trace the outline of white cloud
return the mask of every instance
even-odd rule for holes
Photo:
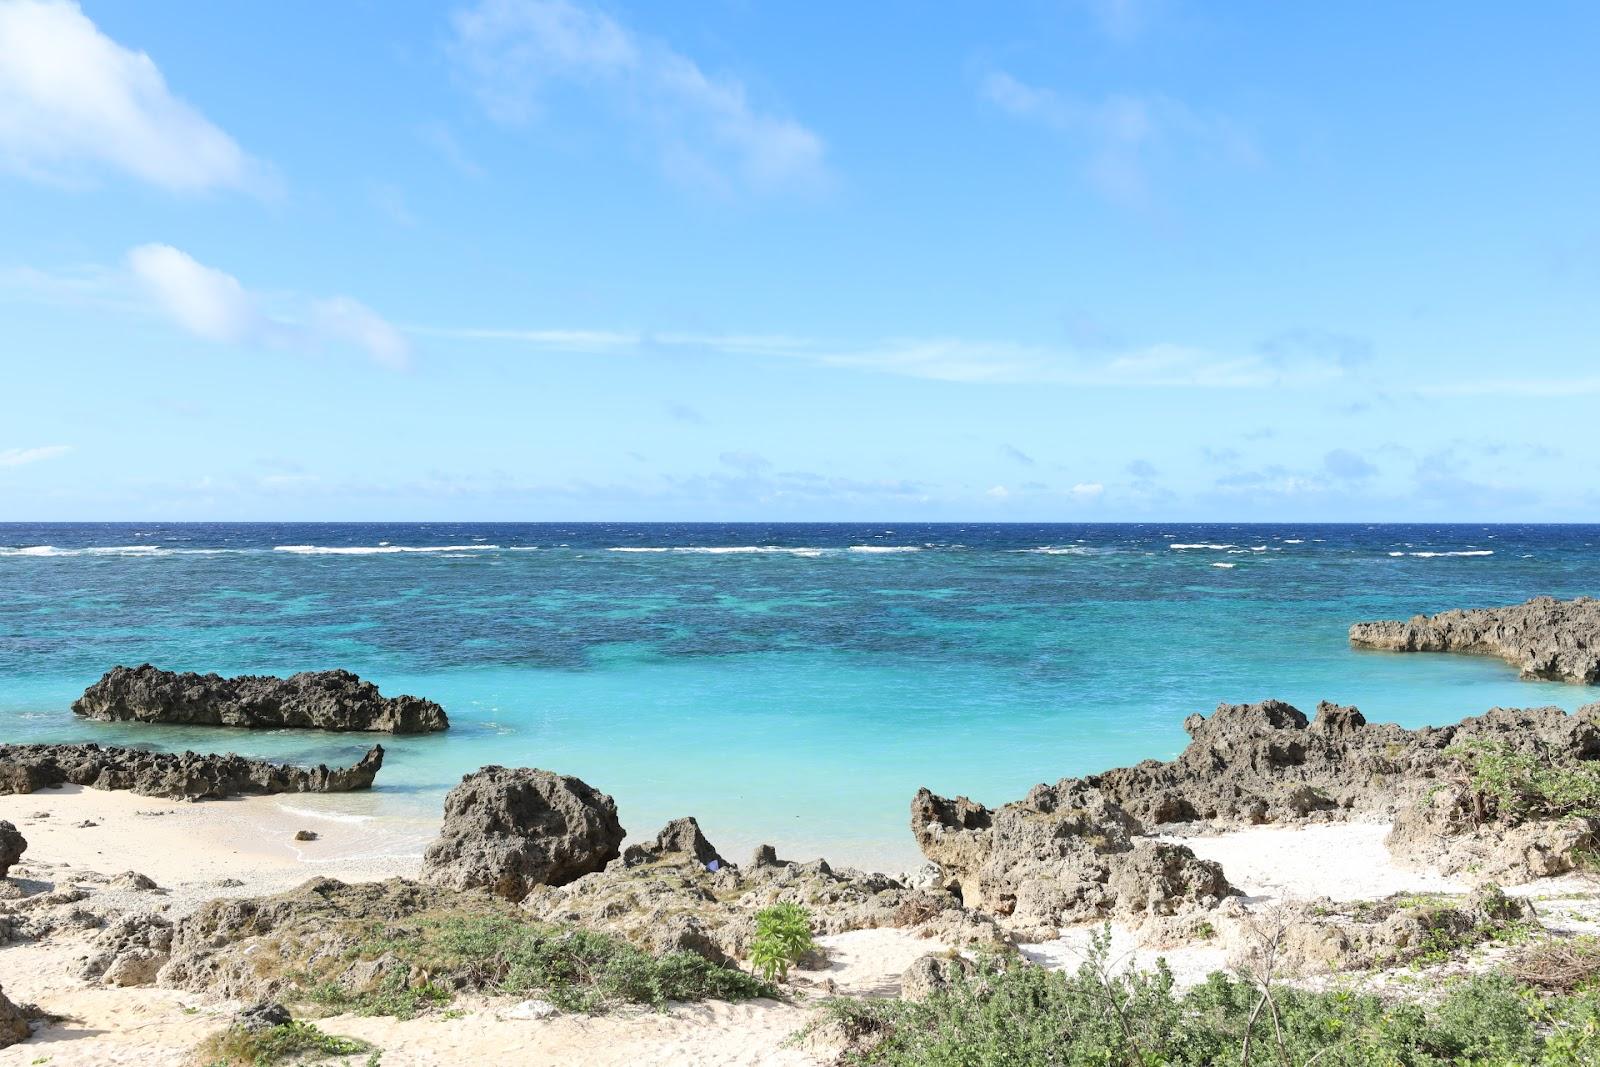
[[[1106,197],[1125,206],[1142,207],[1151,201],[1151,174],[1157,155],[1182,147],[1240,164],[1255,164],[1259,154],[1251,138],[1234,122],[1220,115],[1202,113],[1174,99],[1159,95],[1111,94],[1095,100],[1079,98],[1047,88],[1033,87],[1000,70],[989,74],[980,85],[981,96],[1008,113],[1038,123],[1081,141],[1085,148],[1084,177]]]
[[[71,450],[70,446],[62,445],[54,445],[29,448],[13,448],[0,450],[0,467],[17,467],[57,457],[66,454]]]
[[[826,181],[825,146],[820,136],[802,124],[754,106],[739,79],[707,75],[696,62],[663,43],[637,35],[605,13],[572,0],[485,0],[454,15],[454,52],[462,72],[490,116],[501,122],[527,122],[537,113],[547,84],[567,83],[595,92],[627,122],[638,128],[657,153],[664,169],[675,178],[724,192],[740,187],[761,191],[816,187]]]
[[[130,250],[127,260],[135,284],[163,314],[184,330],[205,340],[229,344],[261,344],[313,347],[329,344],[349,346],[363,351],[375,362],[394,370],[407,366],[410,346],[404,334],[372,309],[346,295],[321,299],[289,298],[295,309],[288,314],[269,314],[263,309],[268,301],[246,289],[234,276],[199,262],[185,252],[166,244],[146,244]]]
[[[173,191],[194,191],[220,187],[259,188],[264,184],[258,168],[233,139],[169,90],[161,72],[148,55],[127,49],[104,35],[76,4],[59,0],[10,0],[0,4],[0,168],[37,178],[74,181],[90,170],[110,168]]]
[[[1085,499],[1094,499],[1103,494],[1105,486],[1100,483],[1079,483],[1072,487],[1071,492],[1073,496]]]
[[[165,313],[187,331],[207,340],[235,343],[260,330],[264,320],[257,311],[253,301],[236,278],[219,270],[203,265],[184,252],[166,244],[147,244],[132,249],[128,255],[128,262],[136,280]]]
[[[1010,491],[1005,485],[995,485],[986,491],[985,495],[991,498],[998,499],[1006,499],[1011,495]]]
[[[365,351],[377,362],[392,369],[403,369],[408,363],[409,343],[401,332],[370,308],[351,298],[340,296],[313,303],[313,328],[324,336],[351,344]]]

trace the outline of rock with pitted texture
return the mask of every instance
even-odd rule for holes
[[[695,817],[683,817],[671,821],[659,832],[653,842],[631,845],[622,854],[621,862],[628,867],[656,861],[671,853],[683,853],[691,856],[702,865],[719,868],[729,865],[704,836]]]
[[[370,788],[383,761],[383,747],[374,745],[354,766],[333,769],[325,765],[306,768],[248,759],[232,754],[165,753],[91,744],[0,745],[0,793],[26,793],[56,785],[71,784],[106,790],[126,789],[141,795],[187,800],[218,799],[236,795],[308,792],[343,792]]]
[[[1084,780],[1066,779],[1054,786],[1038,785],[1023,800],[991,810],[964,797],[951,801],[921,789],[912,802],[912,829],[923,852],[944,873],[942,887],[957,895],[964,905],[992,913],[1024,937],[1050,938],[1060,926],[1093,919],[1116,918],[1136,925],[1151,918],[1213,908],[1235,892],[1216,863],[1197,858],[1186,846],[1137,837],[1138,824],[1121,806]]]
[[[11,822],[0,820],[0,879],[4,879],[8,874],[11,867],[18,863],[27,847],[27,840]]]
[[[214,674],[164,671],[147,663],[135,668],[116,666],[72,704],[74,714],[101,721],[233,726],[248,728],[298,728],[414,734],[446,730],[449,724],[443,708],[435,702],[412,696],[383,697],[374,685],[345,670],[297,673],[287,678],[249,675],[227,678]]]
[[[687,950],[719,963],[746,955],[755,934],[755,916],[761,909],[781,902],[806,907],[814,934],[824,935],[859,929],[889,927],[913,929],[950,944],[1005,945],[1007,938],[990,918],[969,912],[948,892],[912,889],[889,876],[829,865],[825,860],[797,862],[780,859],[773,848],[764,845],[746,868],[722,861],[713,871],[704,857],[717,851],[699,834],[692,818],[670,822],[651,846],[636,846],[602,870],[562,886],[538,886],[521,902],[522,909],[543,920],[606,930],[651,951]]]
[[[618,819],[615,801],[577,778],[538,769],[487,766],[464,777],[447,795],[439,836],[425,850],[421,874],[425,881],[458,889],[481,887],[512,901],[523,899],[536,885],[560,885],[601,869],[618,856],[625,833]]]
[[[1453,725],[1409,730],[1390,724],[1369,724],[1356,708],[1323,703],[1313,721],[1287,703],[1271,700],[1249,705],[1221,705],[1211,717],[1191,716],[1185,724],[1192,741],[1175,760],[1146,762],[1034,788],[1025,799],[992,810],[962,797],[951,801],[922,790],[912,804],[912,828],[925,855],[941,868],[943,883],[971,906],[993,911],[1020,932],[1082,918],[1158,916],[1211,905],[1228,892],[1220,871],[1197,860],[1182,847],[1147,837],[1182,822],[1227,826],[1349,820],[1395,820],[1388,846],[1398,861],[1517,881],[1572,869],[1586,850],[1600,847],[1600,820],[1537,820],[1505,815],[1488,822],[1467,816],[1465,750],[1482,746],[1535,757],[1541,765],[1578,767],[1600,759],[1600,703],[1569,714],[1559,708],[1495,709]]]
[[[1566,602],[1549,597],[1536,597],[1523,604],[1493,608],[1446,611],[1432,616],[1418,615],[1406,621],[1358,622],[1350,627],[1349,639],[1356,647],[1399,652],[1454,652],[1498,655],[1518,668],[1522,679],[1556,680],[1582,684],[1600,684],[1600,601],[1585,596]]]
[[[28,1039],[31,1031],[27,1014],[0,991],[0,1048],[4,1048]]]

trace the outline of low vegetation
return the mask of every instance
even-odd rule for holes
[[[1430,1006],[1346,991],[1310,991],[1219,974],[1185,993],[1176,992],[1170,971],[1111,973],[1103,944],[1075,974],[985,960],[975,974],[919,1002],[837,1000],[831,1003],[827,1017],[851,1039],[844,1063],[912,1067],[1211,1067],[1224,1064],[1258,1067],[1588,1067],[1600,1062],[1600,995],[1593,990],[1546,996],[1504,974],[1461,979]]]
[[[790,903],[783,903],[761,909],[756,915],[756,934],[751,944],[750,955],[751,964],[766,981],[786,978],[790,967],[815,949],[812,935],[810,914],[804,907]]]
[[[769,982],[684,951],[653,955],[616,936],[590,930],[527,921],[511,915],[490,913],[421,918],[401,925],[373,921],[361,929],[335,970],[346,971],[356,960],[386,961],[388,973],[372,987],[352,990],[340,973],[304,974],[297,982],[301,996],[333,1011],[408,1017],[452,1000],[452,988],[520,996],[539,996],[565,1011],[592,1012],[627,1003],[661,1007],[669,1002],[714,999],[737,1001],[776,994]]]
[[[1496,820],[1513,822],[1571,816],[1600,817],[1600,760],[1563,764],[1530,752],[1517,751],[1502,743],[1478,741],[1452,747],[1448,752],[1459,760],[1474,798],[1474,819],[1480,823]]]
[[[234,1026],[208,1039],[199,1049],[199,1062],[209,1067],[264,1067],[291,1062],[324,1062],[330,1057],[342,1057],[344,1062],[352,1062],[348,1057],[365,1056],[359,1062],[369,1067],[376,1067],[380,1061],[380,1052],[367,1042],[330,1034],[309,1023],[295,1021],[255,1030]]]

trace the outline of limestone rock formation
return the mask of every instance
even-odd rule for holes
[[[1118,804],[1085,780],[1067,779],[1054,786],[1038,785],[1022,800],[991,810],[964,798],[946,800],[923,788],[912,801],[912,830],[924,854],[942,869],[946,887],[966,905],[1005,918],[1009,927],[1029,936],[1052,937],[1058,927],[1085,920],[1114,917],[1134,923],[1184,910],[1211,908],[1235,893],[1216,863],[1199,859],[1186,846],[1137,837],[1138,823]]]
[[[625,832],[619,822],[614,800],[576,778],[537,769],[488,766],[468,775],[447,795],[439,837],[429,845],[423,857],[422,876],[425,881],[457,889],[481,887],[509,900],[521,900],[537,885],[560,885],[601,869],[618,855]]]
[[[138,986],[152,984],[162,966],[168,961],[173,936],[172,923],[162,915],[151,913],[126,913],[114,919],[96,937],[92,953],[85,961],[81,976],[84,980],[116,986]]]
[[[0,820],[0,879],[4,879],[8,874],[11,867],[18,863],[27,847],[27,840],[11,822]]]
[[[1518,668],[1523,679],[1545,679],[1587,684],[1600,683],[1600,601],[1585,596],[1565,602],[1550,597],[1536,597],[1523,604],[1484,609],[1450,610],[1432,616],[1418,615],[1406,621],[1357,622],[1349,630],[1350,642],[1357,647],[1402,652],[1460,652],[1498,655]]]
[[[0,745],[0,793],[30,793],[53,785],[72,784],[107,790],[126,789],[141,795],[190,800],[223,798],[236,795],[306,792],[343,792],[370,788],[383,761],[383,747],[374,745],[358,763],[346,768],[330,768],[324,765],[306,768],[248,759],[232,754],[163,753],[94,744],[32,744],[28,745]]]
[[[974,965],[964,957],[947,955],[927,954],[916,961],[902,974],[900,996],[902,1000],[921,1001],[934,993],[948,989],[975,971]]]
[[[158,984],[249,1002],[275,999],[292,993],[302,981],[307,986],[333,980],[354,994],[376,988],[394,966],[367,950],[379,932],[390,938],[406,936],[406,925],[429,915],[466,919],[481,915],[515,915],[513,908],[482,893],[463,893],[400,879],[350,885],[330,878],[315,878],[292,890],[264,897],[216,899],[176,921],[171,932],[168,961],[158,973]]]
[[[1146,833],[1164,823],[1211,821],[1228,824],[1295,823],[1364,817],[1381,820],[1416,804],[1441,784],[1460,775],[1460,762],[1451,747],[1483,741],[1561,761],[1600,758],[1600,703],[1569,715],[1560,708],[1495,709],[1453,725],[1410,730],[1391,724],[1369,724],[1357,709],[1323,702],[1310,722],[1296,707],[1271,699],[1252,705],[1220,705],[1210,718],[1194,715],[1184,722],[1192,741],[1174,761],[1148,761],[1082,779],[1126,810]]]
[[[692,817],[683,817],[670,821],[650,843],[631,845],[622,854],[622,864],[630,867],[659,860],[668,853],[686,853],[704,866],[720,868],[729,865],[704,836],[696,819]]]
[[[447,730],[448,718],[440,704],[414,696],[383,697],[374,685],[345,670],[297,673],[287,678],[249,675],[227,678],[216,675],[165,671],[148,664],[134,668],[117,665],[72,704],[73,713],[93,720],[268,728],[296,727],[337,731],[359,731],[413,734]]]
[[[703,857],[710,844],[673,830],[693,822],[682,818],[667,825],[645,860],[632,850],[605,868],[561,887],[538,887],[521,903],[524,910],[541,919],[607,930],[650,950],[685,949],[717,962],[745,956],[755,932],[755,912],[775,903],[796,903],[808,908],[814,932],[823,935],[856,929],[884,927],[915,928],[957,944],[1004,944],[1008,939],[990,919],[969,913],[949,893],[911,889],[883,875],[832,867],[823,860],[800,862],[782,860],[766,845],[747,868],[723,862],[712,872]]]
[[[28,1017],[22,1009],[5,996],[4,992],[0,989],[0,1048],[4,1048],[28,1039],[31,1033]]]

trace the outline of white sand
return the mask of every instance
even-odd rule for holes
[[[1377,898],[1404,892],[1465,892],[1465,884],[1431,872],[1407,869],[1396,864],[1383,843],[1391,827],[1386,823],[1317,824],[1298,828],[1255,827],[1212,836],[1165,838],[1189,846],[1198,857],[1220,862],[1230,881],[1252,899],[1269,900],[1321,897],[1342,901]]]
[[[75,788],[0,798],[0,818],[16,823],[31,843],[13,878],[30,891],[78,881],[95,888],[89,872],[139,871],[157,880],[162,893],[98,892],[90,901],[161,910],[174,917],[215,896],[272,893],[322,873],[350,881],[416,874],[422,838],[406,839],[340,813],[319,819],[314,797],[270,797],[192,804]],[[655,1065],[659,1064],[802,1065],[828,1062],[827,1054],[786,1043],[811,1018],[815,1005],[830,992],[859,996],[898,996],[900,975],[917,957],[946,947],[900,930],[861,930],[820,939],[831,955],[826,970],[797,973],[795,1001],[686,1005],[665,1012],[623,1011],[597,1017],[540,1014],[511,999],[465,998],[454,1006],[466,1014],[448,1018],[441,1013],[408,1021],[341,1016],[318,1022],[327,1031],[365,1038],[384,1049],[384,1066],[464,1064],[487,1059],[509,1064]],[[87,987],[76,978],[86,939],[59,935],[43,943],[0,946],[0,980],[9,995],[70,1018],[1,1053],[0,1067],[30,1064],[45,1056],[49,1065],[184,1064],[201,1038],[225,1025],[238,1006],[168,989]],[[1288,829],[1261,828],[1183,840],[1200,856],[1217,860],[1252,902],[1315,896],[1356,899],[1406,891],[1452,891],[1464,888],[1449,879],[1397,867],[1382,845],[1387,825],[1333,825]],[[1148,967],[1164,957],[1184,985],[1225,966],[1222,948],[1206,942],[1159,950],[1140,946],[1132,931],[1116,929],[1112,952],[1120,966]],[[1054,941],[1024,947],[1025,955],[1049,967],[1077,967],[1093,928],[1080,926]],[[294,830],[314,829],[320,840],[295,843]]]

